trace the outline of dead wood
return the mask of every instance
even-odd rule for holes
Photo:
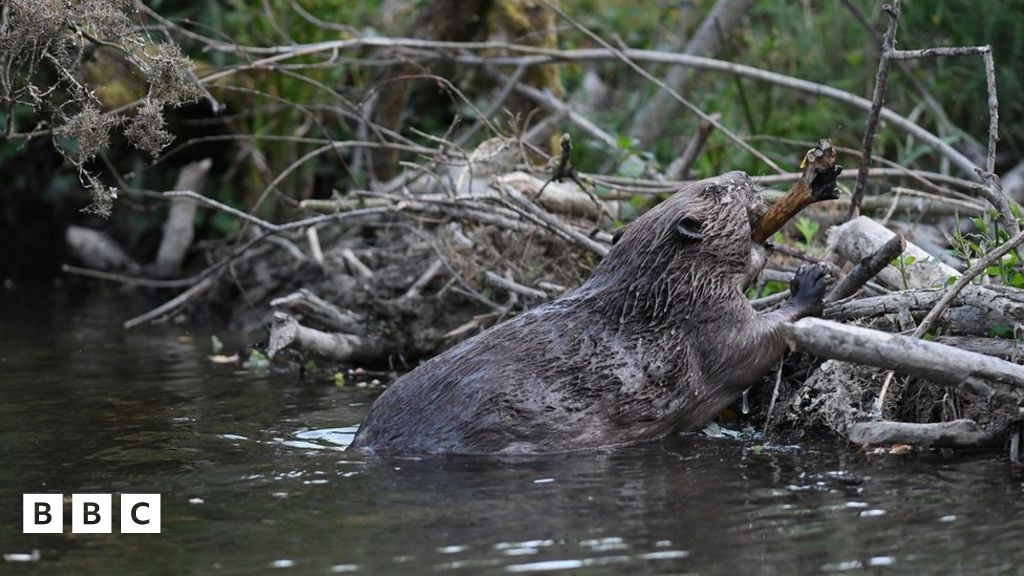
[[[965,288],[952,303],[953,307],[946,316],[944,325],[949,332],[960,334],[986,334],[996,325],[1013,325],[1024,322],[1024,300],[1021,292],[1002,292],[986,287],[973,285]],[[905,311],[918,319],[938,304],[945,293],[937,289],[917,289],[858,299],[827,306],[823,315],[830,320],[844,322],[874,320],[893,317]],[[883,324],[878,327],[899,330],[897,322],[890,320],[888,324]]]
[[[133,272],[138,270],[139,266],[121,247],[113,238],[103,232],[80,226],[72,225],[65,230],[65,241],[72,255],[79,261],[91,269],[99,271],[126,271]]]
[[[868,256],[863,259],[848,273],[838,282],[826,296],[825,301],[826,305],[851,296],[865,284],[873,278],[893,260],[903,253],[906,247],[906,241],[902,236],[897,234]]]
[[[961,276],[958,271],[945,264],[915,244],[907,242],[904,251],[903,269],[898,269],[893,266],[882,268],[877,275],[878,281],[886,287],[898,290],[912,288],[926,288],[944,285],[949,278]],[[851,262],[859,262],[877,251],[896,234],[866,216],[860,216],[841,226],[832,228],[828,234],[828,251],[834,261],[845,260]],[[912,261],[905,257],[912,257]]]
[[[847,430],[849,441],[865,445],[890,444],[907,444],[928,447],[967,448],[980,448],[991,447],[1000,442],[1000,435],[985,430],[972,420],[962,419],[947,422],[927,423],[911,423],[887,421],[859,422],[850,424]]]
[[[808,151],[801,165],[804,170],[802,177],[794,183],[787,194],[775,203],[761,219],[757,227],[752,233],[752,240],[756,243],[763,243],[806,207],[815,202],[839,198],[836,181],[843,168],[836,164],[836,151],[829,140],[821,139],[815,148]]]
[[[692,56],[705,57],[713,56],[721,50],[729,35],[741,21],[744,15],[753,3],[753,0],[718,0],[687,44],[682,53]],[[646,147],[651,146],[670,124],[670,119],[678,112],[679,104],[665,92],[656,92],[645,107],[639,111],[631,129],[630,136]],[[690,79],[693,75],[692,71],[682,68],[673,68],[664,79],[665,84],[677,92],[685,93]]]
[[[355,335],[362,335],[366,332],[364,327],[365,319],[359,315],[348,310],[343,310],[321,298],[308,289],[303,288],[289,295],[272,300],[269,306],[290,311],[312,319],[321,325],[339,331]]]
[[[1016,402],[1024,397],[1024,367],[1003,360],[929,341],[813,318],[806,318],[797,322],[783,326],[781,330],[789,345],[796,350],[822,358],[830,358],[917,375],[937,384],[958,388],[981,397]]]
[[[1020,363],[1024,357],[1024,342],[1018,339],[995,338],[964,336],[941,336],[934,339],[936,342],[965,350],[996,357],[1016,363]]]
[[[175,197],[170,200],[168,213],[164,226],[163,235],[153,267],[156,276],[162,278],[178,276],[194,236],[194,224],[197,205],[195,200],[187,197]],[[191,191],[200,195],[208,173],[212,165],[210,158],[184,165],[174,186],[174,191]]]
[[[386,355],[386,349],[375,338],[359,335],[326,332],[304,326],[293,317],[283,312],[279,312],[274,314],[274,321],[268,344],[268,357],[272,359],[281,351],[293,346],[310,353],[340,362],[373,361]]]
[[[689,140],[681,155],[674,160],[665,170],[666,177],[673,180],[687,180],[690,176],[690,170],[704,146],[708,138],[714,130],[714,123],[702,120],[695,135]],[[711,113],[711,117],[716,121],[721,121],[721,113]]]

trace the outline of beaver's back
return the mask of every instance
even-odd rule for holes
[[[488,453],[528,453],[562,451],[594,446],[606,441],[607,427],[593,425],[605,414],[605,401],[614,402],[615,392],[623,387],[615,368],[622,363],[604,341],[595,340],[595,335],[608,332],[571,310],[572,306],[565,301],[554,301],[492,328],[431,359],[395,381],[372,405],[351,447],[357,449],[381,452],[477,454]]]

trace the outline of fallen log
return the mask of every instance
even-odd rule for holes
[[[350,334],[326,332],[301,325],[295,317],[283,312],[275,312],[266,355],[272,360],[281,350],[292,347],[340,362],[349,362],[379,358],[386,355],[386,350],[375,338]]]
[[[269,303],[271,307],[287,310],[309,317],[327,327],[353,335],[362,335],[366,333],[364,326],[365,319],[348,310],[344,310],[324,300],[308,289],[303,288],[287,296],[276,298]]]
[[[850,424],[847,430],[849,440],[855,443],[864,445],[887,444],[906,444],[927,447],[970,448],[981,448],[995,446],[1000,440],[999,435],[987,431],[978,426],[974,421],[966,419],[945,422],[931,423],[910,423],[889,421],[861,422]]]
[[[781,325],[780,330],[790,347],[797,351],[824,358],[834,359],[911,374],[941,385],[953,387],[987,398],[1016,402],[1024,397],[1024,367],[996,358],[925,340],[813,318],[806,318],[797,322]]]

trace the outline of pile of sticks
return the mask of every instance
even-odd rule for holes
[[[365,150],[389,149],[418,157],[394,178],[298,205],[307,215],[293,222],[273,223],[241,210],[204,196],[195,184],[166,193],[176,224],[151,278],[140,278],[138,265],[122,262],[130,277],[99,270],[118,254],[95,257],[91,269],[67,268],[72,272],[156,288],[184,289],[167,303],[125,323],[126,328],[172,316],[230,278],[240,285],[238,270],[273,258],[280,276],[310,265],[320,271],[316,282],[282,280],[247,301],[272,316],[268,352],[273,357],[295,348],[346,363],[370,362],[407,354],[425,354],[472,334],[517,311],[565,294],[611,248],[611,226],[628,200],[648,196],[651,203],[683,186],[709,134],[716,131],[776,173],[753,179],[765,186],[793,183],[789,193],[763,192],[774,205],[751,240],[757,245],[769,240],[801,211],[831,226],[825,255],[778,245],[769,264],[756,275],[753,306],[767,310],[781,302],[786,293],[761,295],[767,282],[789,280],[795,260],[829,260],[845,267],[846,273],[830,294],[822,317],[785,326],[784,335],[809,370],[790,394],[781,392],[781,367],[765,415],[766,427],[783,409],[808,419],[808,390],[818,394],[809,405],[829,407],[824,421],[837,433],[863,444],[908,443],[927,446],[992,446],[1009,437],[1011,459],[1019,462],[1024,378],[1017,341],[988,337],[994,325],[1024,325],[1024,292],[993,284],[986,270],[1012,251],[1021,259],[1024,236],[995,170],[999,111],[990,46],[896,50],[900,0],[885,5],[889,19],[872,100],[823,85],[694,53],[677,54],[612,45],[546,0],[540,2],[600,47],[565,50],[500,42],[454,42],[412,38],[358,37],[307,45],[249,47],[205,37],[141,8],[160,24],[215,51],[237,54],[243,62],[198,80],[208,86],[249,70],[281,70],[293,75],[304,66],[327,65],[341,53],[424,62],[444,60],[479,68],[501,85],[493,102],[479,107],[444,78],[430,77],[478,116],[462,134],[422,135],[434,145],[421,145],[370,120],[367,104],[346,103],[335,111],[361,127],[359,140],[301,139],[318,146],[272,179],[259,202],[299,167],[329,153],[352,150],[355,169],[370,171]],[[551,157],[540,143],[561,124],[571,124],[596,145],[617,149],[619,140],[579,111],[580,107],[520,81],[526,68],[598,60],[618,61],[660,89],[662,97],[702,118],[700,129],[676,160],[660,174],[628,178],[578,172],[571,164],[572,141],[562,138],[562,152]],[[824,98],[868,112],[862,145],[855,151],[819,142],[798,172],[788,172],[722,123],[719,114],[703,112],[682,96],[680,78],[657,79],[640,64],[658,64],[738,75]],[[913,121],[883,106],[890,67],[915,58],[981,56],[987,83],[990,124],[987,147],[976,160]],[[245,224],[234,245],[218,253],[206,270],[187,278],[168,279],[179,267],[191,237],[181,227],[200,205],[234,216]],[[958,214],[981,215],[1009,234],[991,239],[989,251],[968,264],[947,255],[943,229],[925,225],[909,226],[893,217],[907,211],[942,218]],[[960,176],[910,169],[876,157],[871,149],[882,120],[935,150]],[[535,237],[558,246],[582,265],[575,274],[526,274],[526,266],[499,266]],[[936,419],[897,423],[891,419],[908,413],[906,400],[894,399],[891,388],[905,388],[908,377],[935,387],[952,408]],[[530,129],[506,134],[489,119],[514,92],[550,115]],[[460,266],[458,254],[496,251],[486,232],[497,230],[511,247],[475,267]],[[379,329],[380,317],[389,311],[430,324],[427,341],[408,346],[420,331],[414,324]],[[437,326],[437,315],[424,314],[451,297],[466,310],[453,325]],[[964,402],[976,408],[998,405],[999,421],[981,424],[965,420]],[[814,183],[824,175],[832,183],[854,180],[850,196],[838,200]],[[841,397],[825,389],[852,375],[862,386],[854,394]],[[857,172],[842,174],[834,168],[837,153],[860,156]],[[868,181],[901,180],[887,195],[865,195]],[[470,151],[462,146],[485,127],[494,136]],[[299,64],[319,56],[323,63]],[[398,241],[396,228],[409,233]]]

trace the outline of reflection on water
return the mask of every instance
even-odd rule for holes
[[[0,553],[10,555],[0,571],[88,574],[421,573],[795,573],[900,571],[909,572],[1012,573],[1024,564],[1024,487],[998,456],[868,457],[836,445],[757,449],[750,443],[689,437],[620,452],[510,461],[472,458],[368,458],[343,451],[376,392],[245,371],[208,361],[208,337],[181,327],[158,327],[124,333],[117,324],[131,313],[120,295],[75,304],[58,295],[27,301],[0,295]],[[21,535],[20,522],[22,492],[158,492],[164,494],[162,535]]]

